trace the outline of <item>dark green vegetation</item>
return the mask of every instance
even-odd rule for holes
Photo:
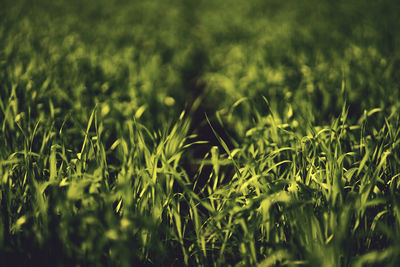
[[[355,266],[374,265],[399,266],[400,262],[400,89],[400,5],[398,1],[256,0],[252,1],[220,0],[186,1],[182,0],[126,1],[36,1],[0,0],[0,265],[50,266],[138,266],[142,265],[271,266],[277,265],[304,266]]]

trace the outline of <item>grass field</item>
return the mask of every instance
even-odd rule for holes
[[[0,266],[332,266],[400,266],[400,1],[257,0],[246,1],[232,0],[132,0],[49,1],[0,0]]]

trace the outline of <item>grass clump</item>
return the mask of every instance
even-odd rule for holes
[[[202,1],[190,3],[186,1],[33,1],[3,1],[0,17],[0,259],[9,266],[24,265],[79,266],[85,265],[124,266],[298,266],[399,266],[400,248],[397,241],[400,237],[399,176],[400,163],[399,96],[398,5],[389,1],[285,1]]]

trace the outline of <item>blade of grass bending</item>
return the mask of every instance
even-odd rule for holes
[[[227,145],[223,140],[218,134],[212,126],[212,125],[206,113],[205,115],[206,119],[212,130],[217,139],[220,143],[224,149],[225,151],[229,156],[229,157],[232,161],[234,165],[236,173],[237,173],[238,177],[240,177],[240,170],[239,166],[235,160],[234,159]]]
[[[86,129],[84,141],[82,146],[80,155],[83,155],[84,150],[87,142],[88,142],[88,137],[89,131],[91,127],[93,120],[95,112],[97,108],[97,105],[96,105],[91,114],[89,119],[87,129]]]

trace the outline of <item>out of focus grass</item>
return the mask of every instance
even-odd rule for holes
[[[82,266],[92,265],[119,266],[155,265],[160,266],[273,266],[277,265],[334,266],[398,266],[400,258],[400,197],[399,193],[400,159],[399,92],[400,42],[400,5],[393,1],[271,1],[206,0],[194,2],[181,0],[125,1],[13,1],[3,0],[0,4],[0,225],[0,261],[7,266],[21,265]]]

